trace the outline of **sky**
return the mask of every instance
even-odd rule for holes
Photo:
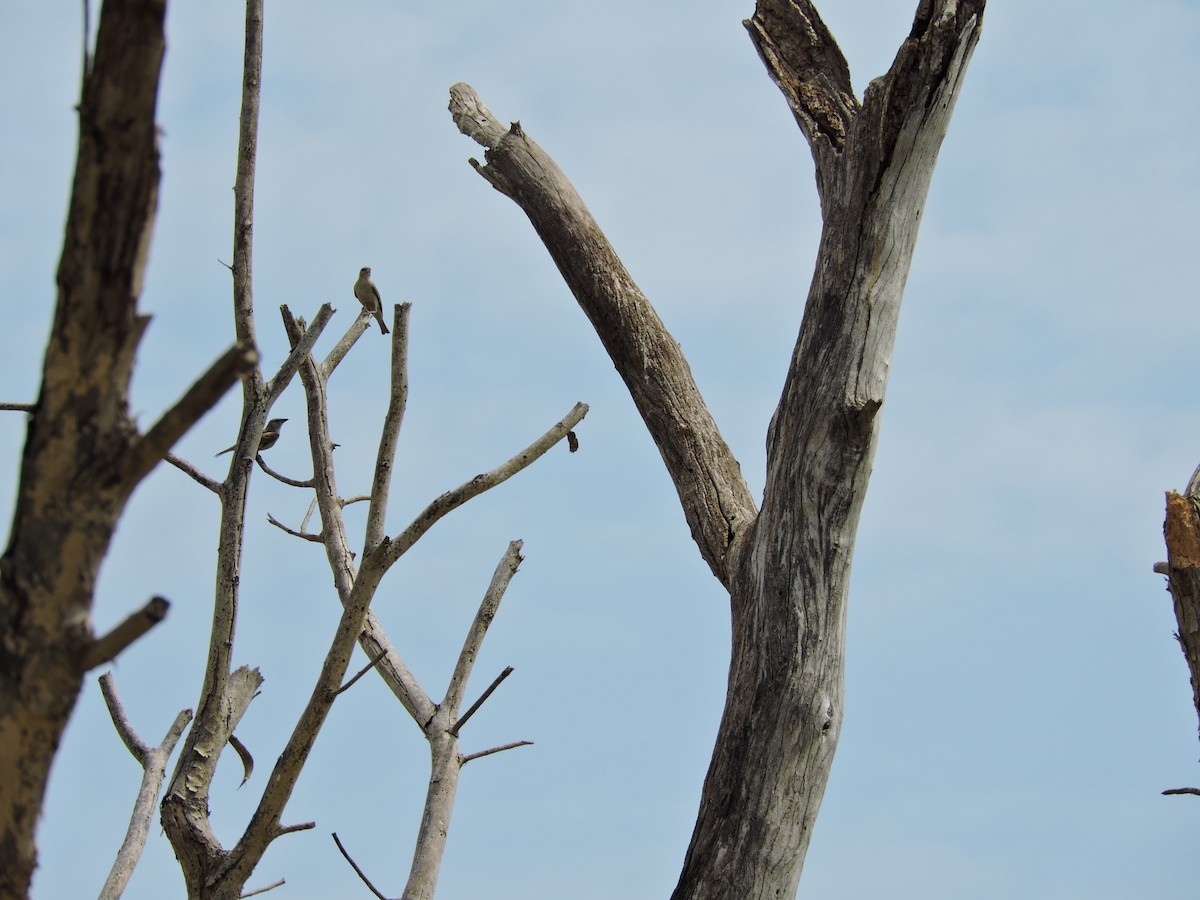
[[[387,526],[394,535],[432,498],[509,458],[582,400],[590,404],[576,455],[563,448],[441,522],[387,575],[373,605],[427,693],[440,698],[477,605],[509,540],[524,539],[524,560],[484,644],[467,699],[509,664],[516,670],[463,731],[465,752],[522,739],[534,745],[473,762],[463,771],[438,896],[533,900],[667,897],[678,877],[723,701],[729,642],[728,599],[693,546],[670,481],[612,366],[521,212],[467,165],[482,150],[456,131],[446,110],[449,85],[468,81],[502,121],[516,120],[565,170],[679,343],[756,497],[762,493],[765,437],[802,313],[820,227],[810,151],[742,28],[750,1],[373,3],[268,3],[255,221],[254,283],[261,353],[268,376],[286,355],[278,306],[311,319],[324,301],[337,307],[326,345],[359,313],[350,286],[368,264],[386,303],[411,301],[410,391]],[[1162,575],[1163,492],[1182,489],[1199,461],[1195,282],[1200,4],[1193,0],[993,0],[934,177],[900,320],[875,467],[862,517],[850,593],[845,724],[798,896],[911,900],[1193,897],[1197,801],[1159,792],[1199,782],[1196,713]],[[159,213],[141,307],[154,318],[142,345],[131,403],[145,428],[233,341],[229,272],[243,11],[233,0],[172,6],[158,116],[164,132]],[[55,297],[54,280],[74,156],[82,22],[78,3],[22,1],[0,11],[0,247],[0,400],[33,401]],[[247,888],[288,880],[269,897],[366,896],[329,836],[335,831],[385,894],[402,892],[429,770],[422,734],[378,679],[366,678],[338,700],[284,816],[318,826],[275,841]],[[102,632],[157,593],[172,600],[170,617],[111,667],[132,724],[152,744],[199,694],[214,580],[217,504],[199,485],[164,464],[136,491],[100,576],[94,624]],[[259,667],[267,680],[237,732],[259,764],[244,788],[236,756],[223,757],[211,798],[215,826],[226,847],[235,843],[315,678],[339,610],[321,551],[268,525],[268,513],[295,526],[308,499],[256,473],[251,490],[235,661]],[[89,675],[54,768],[39,838],[38,900],[94,896],[120,844],[141,773],[110,724],[95,679]],[[387,397],[388,344],[370,331],[330,383],[341,493],[366,492]],[[910,26],[917,0],[825,0],[818,6],[847,56],[857,90],[885,71]],[[235,390],[181,441],[176,452],[221,479],[240,420]],[[179,869],[157,823],[126,898],[184,897]],[[296,478],[309,473],[299,383],[275,407],[289,421],[270,461]],[[11,510],[25,425],[13,412],[0,418],[0,505]],[[360,542],[365,510],[350,508],[347,522]]]

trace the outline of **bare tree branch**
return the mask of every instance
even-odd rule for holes
[[[507,480],[533,463],[559,441],[581,421],[589,409],[585,403],[577,403],[567,415],[528,447],[495,469],[477,476],[457,488],[443,494],[428,505],[404,531],[394,538],[383,542],[370,556],[382,553],[390,566],[406,552],[440,519],[469,500]]]
[[[372,484],[364,545],[364,556],[384,539],[384,526],[396,452],[407,401],[408,389],[407,360],[409,323],[411,303],[403,303],[395,308],[392,336],[391,372],[389,405],[382,430]]]
[[[207,476],[189,462],[172,453],[168,453],[165,457],[166,461],[190,477],[202,486],[216,494],[220,494],[222,483]]]
[[[369,663],[365,666],[348,681],[338,689],[335,693],[340,694],[346,691],[365,675],[377,666],[386,654],[386,651],[380,651],[376,656],[371,659]]]
[[[336,832],[332,832],[332,836],[339,850],[343,856],[352,867],[358,876],[373,894],[380,900],[388,900],[388,898],[377,889],[350,855],[340,840]]]
[[[456,720],[450,731],[455,735],[464,723],[482,704],[491,693],[512,671],[511,666],[505,669],[466,714],[460,718],[458,712],[474,663],[488,629],[495,616],[505,592],[523,558],[519,554],[524,542],[517,540],[510,543],[495,570],[491,581],[466,637],[450,680],[443,705]]]
[[[461,758],[461,764],[464,765],[470,761],[492,755],[501,752],[525,746],[529,746],[533,745],[533,741],[522,740],[494,747],[481,751],[466,755]]]
[[[170,605],[166,599],[160,596],[155,596],[148,601],[144,607],[129,616],[108,633],[92,641],[83,652],[80,662],[83,671],[87,671],[114,659],[118,654],[165,618]]]
[[[319,543],[324,543],[324,532],[316,534],[301,530],[295,530],[285,525],[270,514],[268,514],[268,522],[278,528],[290,535],[310,542]]]
[[[138,737],[127,717],[119,699],[111,673],[105,673],[99,680],[102,692],[113,722],[122,740],[143,769],[143,775],[125,838],[99,896],[101,900],[118,900],[128,883],[144,848],[156,801],[165,776],[167,762],[184,729],[192,716],[191,710],[185,709],[178,714],[161,743],[152,749]]]
[[[37,406],[33,403],[7,402],[0,402],[0,411],[16,411],[32,413],[36,412]]]
[[[498,675],[483,693],[458,719],[450,730],[452,734],[458,735],[461,729],[496,689],[514,670],[512,666],[508,666]]]
[[[690,528],[702,556],[722,584],[729,584],[728,552],[732,543],[754,519],[757,511],[738,464],[713,421],[680,348],[616,254],[579,195],[554,161],[516,124],[505,131],[469,85],[460,83],[451,88],[450,111],[459,130],[487,148],[486,165],[470,160],[479,173],[524,210],[623,379],[672,477]]]
[[[286,879],[280,878],[275,882],[260,888],[241,894],[241,900],[262,894],[282,886],[286,884]]]

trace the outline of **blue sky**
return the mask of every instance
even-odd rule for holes
[[[575,456],[561,450],[441,523],[387,577],[374,606],[427,691],[439,697],[486,582],[509,539],[524,539],[526,559],[488,636],[468,697],[510,663],[516,671],[463,732],[466,751],[524,738],[536,745],[475,762],[464,771],[439,896],[534,900],[665,897],[679,872],[722,702],[729,636],[726,598],[693,547],[667,475],[618,378],[522,214],[466,165],[479,149],[455,130],[445,109],[450,84],[469,81],[502,120],[517,119],[562,165],[677,338],[756,495],[762,488],[765,433],[802,312],[820,225],[808,148],[740,26],[752,3],[687,2],[401,4],[269,4],[255,230],[255,293],[266,369],[284,358],[278,305],[310,317],[325,300],[339,308],[330,333],[339,335],[359,309],[350,289],[360,265],[371,265],[386,303],[412,300],[411,392],[387,529],[394,534],[432,497],[511,456],[581,399],[591,404]],[[904,304],[875,471],[863,514],[851,592],[846,724],[799,894],[829,898],[1192,898],[1196,800],[1158,794],[1196,781],[1197,725],[1159,561],[1164,490],[1182,488],[1199,459],[1194,268],[1200,9],[1196,1],[994,0],[936,172]],[[141,352],[132,405],[146,426],[232,341],[228,271],[243,8],[222,0],[172,8],[160,107],[165,181],[142,307],[155,316]],[[73,161],[80,36],[78,3],[21,3],[0,16],[0,288],[5,300],[0,397],[32,400],[54,300],[54,275]],[[328,835],[336,830],[386,894],[402,891],[425,787],[428,759],[420,732],[378,680],[365,679],[338,702],[285,816],[318,828],[277,840],[248,887],[288,879],[271,897],[322,898],[361,892]],[[158,592],[174,601],[169,621],[119,659],[114,676],[136,728],[157,743],[177,711],[196,703],[214,575],[216,503],[191,481],[164,465],[137,492],[103,570],[94,618],[103,630]],[[261,667],[267,682],[238,731],[259,762],[246,787],[231,753],[213,788],[214,823],[227,846],[236,839],[314,678],[338,612],[321,552],[268,526],[266,514],[297,523],[308,501],[259,475],[252,486],[236,661]],[[89,679],[56,765],[43,822],[35,898],[94,895],[120,842],[140,774],[109,723],[94,679]],[[365,491],[386,399],[387,344],[368,333],[330,386],[343,494]],[[885,70],[911,22],[916,0],[825,0],[820,9],[848,57],[857,89]],[[178,451],[218,478],[239,423],[234,393],[186,436]],[[157,825],[127,898],[184,896],[177,865]],[[307,472],[298,384],[276,408],[292,420],[271,459],[299,478]],[[10,509],[24,427],[15,413],[0,421],[0,504]]]

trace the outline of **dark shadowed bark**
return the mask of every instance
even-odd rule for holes
[[[769,73],[784,95],[812,149],[824,223],[818,260],[782,397],[768,430],[768,469],[761,513],[756,510],[738,468],[694,384],[685,359],[560,168],[518,125],[502,126],[468,85],[453,87],[450,108],[460,130],[487,148],[484,165],[471,160],[479,173],[525,211],[613,360],[663,457],[702,556],[731,594],[733,644],[726,706],[675,898],[761,898],[794,896],[842,722],[845,605],[852,550],[872,460],[902,294],[935,161],[981,25],[985,0],[924,0],[889,72],[871,84],[860,104],[852,92],[847,64],[812,4],[803,0],[761,0],[747,28]]]
[[[36,861],[34,834],[54,756],[87,669],[113,656],[165,615],[165,601],[157,600],[110,635],[97,638],[92,633],[91,610],[97,572],[129,495],[176,441],[230,387],[253,360],[253,351],[239,346],[225,355],[143,436],[128,412],[128,393],[138,344],[149,319],[136,312],[155,214],[159,177],[155,108],[164,45],[165,0],[107,0],[99,24],[94,57],[84,74],[76,168],[57,279],[57,306],[45,354],[40,392],[30,416],[9,543],[0,564],[0,835],[0,898],[25,897]]]

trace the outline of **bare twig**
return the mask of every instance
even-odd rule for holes
[[[269,467],[263,459],[261,453],[256,456],[256,461],[261,469],[269,476],[282,483],[291,486],[299,488],[309,488],[313,487],[314,482],[312,478],[301,480],[292,479],[277,472]]]
[[[340,852],[363,882],[379,900],[390,900],[386,896],[377,889],[353,859],[343,845],[336,832],[332,832],[332,836]]]
[[[284,531],[290,535],[315,543],[324,543],[324,532],[315,534],[301,530],[295,530],[283,524],[272,515],[267,516],[269,523]]]
[[[168,453],[164,459],[200,484],[214,493],[220,493],[221,483],[207,476],[192,464],[173,453]]]
[[[286,883],[285,879],[281,878],[273,883],[258,889],[247,892],[240,895],[240,900],[265,893],[269,891],[284,885]]]
[[[498,746],[461,757],[461,764],[465,765],[467,762],[508,750],[520,747],[533,745],[533,741],[522,740]]]
[[[1181,787],[1183,788],[1169,789],[1162,791],[1162,795],[1195,795],[1200,796],[1200,788],[1190,787]]]
[[[335,695],[345,692],[366,674],[377,666],[387,653],[387,650],[381,650],[374,658],[347,682],[335,691]]]
[[[30,403],[8,402],[0,402],[0,411],[17,411],[33,413],[37,409],[36,404]]]
[[[513,666],[508,666],[498,675],[483,693],[454,724],[450,730],[452,734],[458,735],[461,729],[501,683],[513,672]]]
[[[143,775],[124,840],[99,896],[100,900],[118,900],[128,882],[144,848],[155,804],[165,776],[166,764],[187,723],[191,720],[192,712],[186,709],[178,714],[161,743],[152,749],[140,739],[132,727],[119,699],[111,673],[105,673],[99,680],[103,696],[115,727],[122,740],[143,769]]]
[[[80,661],[81,671],[87,671],[111,660],[127,647],[164,619],[170,606],[169,602],[161,596],[155,596],[148,601],[143,608],[132,614],[106,634],[92,641],[84,650]]]

